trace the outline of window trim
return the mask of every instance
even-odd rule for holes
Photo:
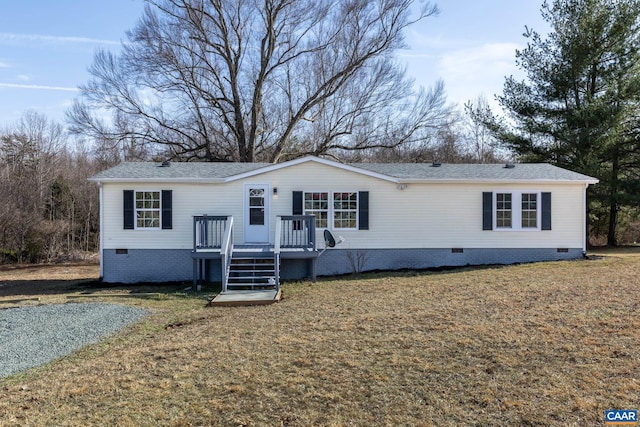
[[[308,212],[305,205],[305,198],[306,194],[319,193],[326,193],[328,196],[327,221],[327,227],[322,227],[316,226],[317,229],[340,230],[359,230],[360,222],[360,191],[356,190],[337,190],[333,191],[323,190],[302,190],[302,212],[305,216],[314,214]],[[340,193],[352,193],[356,195],[356,208],[353,212],[355,213],[355,227],[341,228],[335,226],[335,220],[334,216],[335,212],[351,212],[351,210],[336,210],[334,207],[334,199],[335,195]]]
[[[323,227],[316,225],[316,229],[329,229],[329,225],[332,217],[331,214],[331,200],[332,196],[330,191],[302,191],[302,211],[303,215],[316,215],[316,221],[318,220],[317,216],[314,212],[326,212],[327,216],[326,219],[327,227]],[[312,209],[308,211],[306,208],[306,194],[327,194],[327,210],[319,209]]]
[[[134,230],[155,231],[162,230],[162,210],[163,206],[162,201],[162,189],[134,189],[133,200]],[[146,208],[138,209],[136,205],[138,193],[144,193],[149,192],[158,193],[159,204],[159,208],[148,209]],[[142,227],[138,225],[138,211],[158,211],[158,227]]]
[[[514,221],[514,194],[510,192],[499,192],[501,191],[495,193],[495,201],[494,206],[495,216],[495,229],[513,229]],[[498,221],[506,221],[506,218],[499,218],[498,214],[504,212],[502,213],[510,212],[509,219],[510,226],[498,226]],[[504,208],[500,209],[498,207],[498,203],[509,204],[509,209]],[[499,200],[499,195],[509,196],[509,200]]]
[[[542,211],[542,190],[514,189],[493,189],[492,210],[492,223],[494,231],[505,232],[534,232],[541,231]],[[497,194],[503,194],[506,193],[511,194],[511,227],[497,227]],[[522,227],[522,194],[536,194],[536,227]]]
[[[521,216],[520,221],[520,225],[522,229],[533,229],[540,228],[541,211],[540,202],[540,196],[538,193],[530,192],[524,192],[520,194],[520,212]],[[524,219],[524,212],[535,212],[535,227],[527,226],[526,227],[523,225]],[[525,195],[535,195],[535,210],[531,209],[525,209],[523,204],[525,203],[523,199]],[[527,203],[531,203],[530,199]]]
[[[359,211],[360,205],[359,200],[360,198],[359,191],[355,190],[356,191],[333,191],[331,199],[331,218],[332,230],[359,230]],[[334,207],[336,193],[351,193],[355,194],[356,198],[356,206],[355,210],[347,209],[341,209],[337,212],[355,212],[355,223],[354,227],[335,227],[335,216],[336,211]]]

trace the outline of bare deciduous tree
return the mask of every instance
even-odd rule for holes
[[[506,153],[499,151],[499,142],[489,130],[478,118],[490,113],[491,109],[487,100],[484,95],[479,95],[476,100],[465,103],[464,107],[466,115],[466,127],[465,132],[467,136],[470,148],[476,160],[480,163],[489,163],[504,160],[508,157]]]
[[[138,147],[150,144],[166,156],[190,160],[279,161],[307,154],[329,154],[342,150],[359,150],[374,147],[394,147],[421,139],[448,114],[442,84],[416,94],[403,70],[395,61],[392,54],[403,45],[403,31],[412,23],[437,13],[437,7],[426,2],[415,19],[411,18],[414,0],[265,0],[149,0],[138,26],[129,33],[121,56],[103,51],[97,53],[91,71],[93,78],[82,90],[82,97],[68,113],[72,130],[112,144],[135,143]],[[100,120],[105,111],[112,113],[112,120]]]
[[[83,153],[71,153],[67,148],[65,135],[62,126],[35,112],[27,112],[15,125],[0,131],[0,198],[4,201],[0,206],[0,261],[34,262],[49,261],[63,254],[71,254],[79,250],[88,252],[97,250],[98,234],[98,199],[96,187],[86,179],[97,172],[96,163]]]

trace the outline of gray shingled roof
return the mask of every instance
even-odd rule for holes
[[[463,180],[467,181],[482,180],[496,180],[500,181],[513,180],[533,181],[538,180],[577,181],[589,181],[593,178],[548,164],[533,163],[527,164],[515,164],[513,168],[506,168],[504,164],[442,164],[439,168],[427,163],[383,164],[372,164],[359,163],[352,166],[401,179],[414,180]]]
[[[598,181],[594,178],[547,164],[517,164],[512,168],[507,168],[502,164],[446,164],[436,167],[429,163],[356,163],[347,166],[387,177],[391,180],[404,181],[552,181],[576,181],[594,183]],[[158,163],[146,162],[126,162],[92,176],[93,181],[212,181],[223,181],[242,174],[254,172],[259,173],[262,168],[272,169],[287,166],[287,162],[277,165],[266,163],[199,163],[173,162],[168,166],[162,166]],[[309,158],[305,160],[334,164],[339,168],[343,165],[314,158]],[[294,163],[301,163],[300,159]]]
[[[164,179],[171,180],[219,180],[244,173],[256,170],[271,165],[266,163],[230,163],[218,162],[214,163],[194,162],[171,162],[169,166],[162,167],[160,163],[146,162],[123,162],[123,163],[99,173],[91,179],[95,181],[114,180],[125,180],[129,179],[134,180],[160,180]]]

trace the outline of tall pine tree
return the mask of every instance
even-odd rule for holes
[[[507,117],[498,117],[488,113],[476,118],[489,127],[501,141],[523,161],[539,161],[548,162],[599,178],[601,183],[590,191],[590,213],[593,218],[608,219],[607,242],[611,245],[617,245],[616,232],[619,210],[625,206],[637,206],[640,168],[640,135],[639,131],[640,81],[640,0],[556,0],[542,4],[542,16],[550,24],[551,32],[544,37],[528,28],[525,37],[529,39],[526,49],[516,52],[517,65],[527,74],[525,80],[519,81],[512,77],[506,79],[502,95],[498,99]]]

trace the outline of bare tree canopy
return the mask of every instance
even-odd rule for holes
[[[74,154],[68,150],[62,126],[33,111],[28,111],[16,124],[0,131],[0,198],[4,201],[0,205],[0,264],[7,262],[48,262],[80,252],[91,252],[98,249],[98,195],[94,184],[87,181],[88,177],[97,172],[101,165],[91,160],[87,154],[78,150]]]
[[[99,51],[91,68],[92,80],[82,88],[82,96],[68,113],[72,131],[90,136],[105,143],[148,146],[165,156],[187,160],[280,161],[304,155],[338,155],[343,151],[410,145],[424,140],[448,115],[442,83],[436,83],[432,89],[417,92],[393,56],[403,45],[403,32],[409,25],[438,13],[437,7],[429,3],[423,4],[417,16],[413,18],[417,4],[412,0],[148,0],[143,15],[136,27],[131,31],[120,55]],[[103,121],[105,111],[111,113],[111,120]]]

